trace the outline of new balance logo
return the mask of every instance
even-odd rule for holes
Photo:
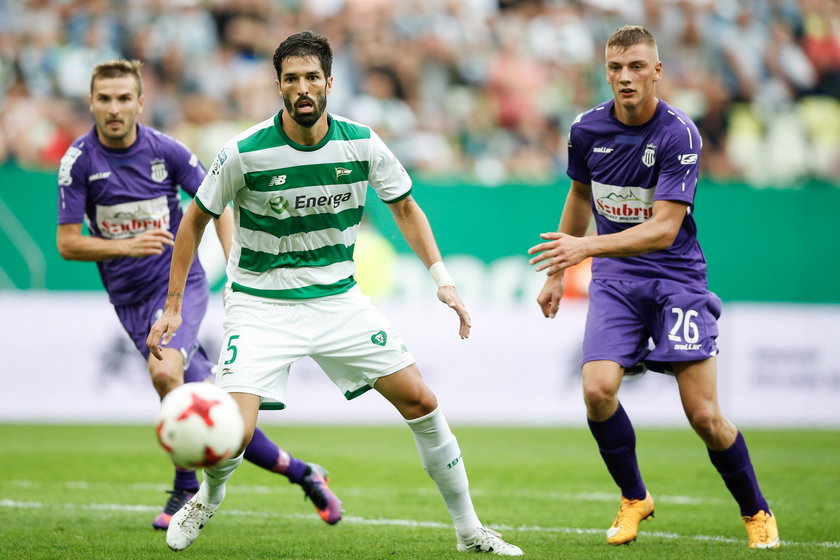
[[[614,149],[615,148],[601,147],[597,147],[593,148],[593,153],[602,153],[607,154],[611,153]]]
[[[268,184],[269,187],[283,185],[286,181],[287,176],[285,175],[279,175],[277,176],[273,176],[270,180]]]
[[[343,176],[350,175],[352,170],[341,167],[336,167],[335,169],[336,175],[336,179],[337,179]]]

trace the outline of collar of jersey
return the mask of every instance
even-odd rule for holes
[[[300,151],[314,151],[319,149],[325,145],[331,138],[333,134],[333,120],[330,114],[327,114],[328,124],[328,130],[323,139],[316,144],[311,146],[303,145],[295,142],[284,132],[281,122],[281,116],[284,110],[282,110],[275,115],[274,120],[275,129],[284,141],[293,148]]]
[[[653,115],[648,121],[639,125],[629,125],[622,122],[614,115],[613,111],[615,103],[615,99],[609,101],[606,108],[610,121],[621,128],[628,130],[640,130],[646,127],[656,120],[664,109],[665,105],[661,98],[659,99]]]
[[[112,148],[102,143],[98,136],[96,124],[93,127],[92,134],[94,142],[102,149],[107,152],[114,154],[125,154],[141,143],[141,137],[145,134],[143,126],[138,123],[135,123],[137,131],[137,135],[134,142],[130,146],[123,148]]]

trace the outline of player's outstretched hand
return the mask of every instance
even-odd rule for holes
[[[170,231],[161,229],[151,229],[143,232],[135,237],[125,240],[127,244],[126,252],[128,256],[136,258],[162,254],[166,245],[174,246],[174,236]]]
[[[151,354],[158,359],[162,359],[161,346],[169,343],[172,337],[181,325],[182,319],[180,314],[164,312],[151,328],[146,342]]]
[[[462,339],[468,338],[471,327],[471,318],[465,306],[460,299],[455,286],[440,286],[437,293],[439,300],[457,312],[460,322],[459,334]]]
[[[573,236],[558,232],[541,233],[540,237],[548,241],[535,245],[528,250],[528,254],[535,256],[529,260],[529,264],[536,265],[536,272],[547,270],[548,276],[553,275],[579,263],[588,256],[583,249],[583,238]]]

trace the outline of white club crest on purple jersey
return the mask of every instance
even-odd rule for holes
[[[654,165],[655,161],[655,152],[656,146],[653,144],[648,144],[644,152],[642,157],[642,161],[645,166],[650,167]]]
[[[155,159],[151,161],[151,178],[155,181],[159,183],[163,182],[168,176],[168,171],[166,167],[163,159]]]

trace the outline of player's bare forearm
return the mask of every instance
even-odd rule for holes
[[[162,254],[166,246],[174,244],[174,237],[169,231],[158,229],[144,231],[135,237],[123,239],[106,239],[81,234],[81,223],[59,224],[57,229],[56,240],[57,248],[62,257],[66,260],[92,262],[97,262],[124,257],[141,258],[147,256]]]
[[[185,287],[187,275],[192,265],[205,229],[211,218],[208,214],[202,212],[193,200],[188,208],[180,224],[176,238],[170,267],[169,288],[165,306],[165,312],[180,313]]]
[[[187,274],[192,265],[204,231],[211,217],[200,210],[193,201],[188,208],[180,224],[176,238],[170,266],[169,286],[163,313],[152,326],[148,335],[146,343],[152,355],[162,360],[161,347],[169,342],[182,323],[181,311],[184,295]]]
[[[436,262],[441,261],[442,257],[436,242],[429,222],[425,214],[416,202],[410,196],[401,201],[389,205],[397,225],[410,247],[427,268]]]
[[[687,205],[681,202],[669,201],[655,201],[653,208],[653,217],[649,220],[617,233],[583,237],[571,235],[561,232],[544,233],[540,236],[547,241],[531,248],[528,254],[537,255],[530,260],[537,271],[546,270],[549,275],[555,274],[582,261],[588,257],[623,257],[636,256],[667,248],[673,244],[686,213]]]
[[[672,245],[679,231],[686,214],[688,207],[685,203],[673,201],[655,201],[653,207],[653,217],[649,220],[636,225],[618,233],[594,236],[585,239],[585,250],[587,256],[602,257],[623,257],[636,256],[667,248]]]
[[[443,260],[433,234],[430,224],[425,214],[410,196],[402,201],[389,205],[399,229],[413,251],[428,268],[436,263]],[[471,326],[471,318],[465,306],[461,300],[454,285],[438,285],[438,299],[455,311],[459,318],[459,336],[464,339],[469,337]]]

